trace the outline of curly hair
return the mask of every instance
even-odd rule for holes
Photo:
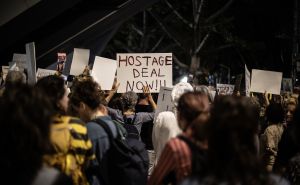
[[[98,83],[96,82],[91,78],[86,78],[88,79],[77,80],[79,81],[74,82],[72,86],[70,95],[69,96],[70,100],[69,102],[71,106],[75,106],[78,107],[80,103],[80,102],[84,102],[87,105],[93,110],[97,109],[102,104],[106,104],[105,100],[104,93],[101,89]]]
[[[30,184],[31,182],[42,165],[42,157],[50,145],[49,136],[49,129],[53,112],[49,100],[38,91],[26,85],[18,84],[18,85],[5,92],[0,102],[0,125],[2,132],[0,136],[0,146],[3,150],[1,152],[0,166],[3,179],[2,180],[11,184]],[[18,178],[12,178],[17,174],[18,174]]]
[[[137,103],[138,99],[138,95],[135,92],[131,91],[129,92],[127,92],[121,95],[123,96],[120,97],[123,107],[123,111],[131,110],[135,111],[135,107]]]

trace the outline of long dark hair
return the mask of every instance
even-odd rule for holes
[[[2,176],[2,181],[11,184],[22,184],[26,185],[30,184],[33,179],[42,165],[42,157],[50,145],[49,133],[49,129],[53,112],[50,102],[42,94],[31,87],[20,84],[19,83],[18,85],[10,88],[10,91],[6,91],[0,101],[0,125],[1,129],[0,140],[1,153],[0,164],[0,169]]]
[[[202,140],[207,137],[205,137],[203,131],[204,127],[203,127],[207,121],[209,116],[209,101],[208,96],[200,92],[187,92],[182,95],[179,99],[177,108],[179,120],[184,120],[186,124],[182,129],[184,132],[187,128],[191,127],[194,131],[193,135],[194,139]]]
[[[209,123],[209,130],[208,143],[209,147],[208,151],[209,155],[209,159],[210,173],[218,180],[227,182],[230,184],[241,184],[248,185],[267,184],[267,175],[258,158],[257,153],[257,148],[255,145],[254,138],[258,131],[258,122],[259,114],[255,105],[251,103],[251,100],[245,97],[222,96],[217,98],[211,112],[211,117]]]
[[[66,90],[65,87],[65,83],[64,79],[58,76],[54,75],[50,75],[42,78],[37,82],[36,87],[39,90],[45,95],[49,98],[55,111],[59,114],[66,114],[65,110],[61,110],[63,109],[59,106],[59,102],[63,97],[64,95]]]

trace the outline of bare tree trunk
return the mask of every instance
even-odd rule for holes
[[[190,68],[189,72],[194,76],[196,75],[196,73],[200,66],[200,56],[196,54],[193,54],[191,57],[191,61]]]

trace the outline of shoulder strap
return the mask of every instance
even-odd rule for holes
[[[107,134],[109,138],[109,140],[110,142],[114,140],[114,138],[111,130],[107,124],[108,123],[106,123],[103,121],[99,119],[95,119],[91,121],[96,123],[104,129]]]

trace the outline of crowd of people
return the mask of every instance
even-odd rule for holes
[[[192,84],[181,82],[174,86],[172,93],[173,110],[157,113],[156,96],[152,95],[148,87],[144,87],[142,94],[127,92],[123,94],[117,94],[118,83],[116,81],[111,91],[102,91],[100,85],[86,71],[81,75],[74,78],[71,83],[58,75],[42,77],[34,86],[26,85],[26,76],[21,71],[9,71],[5,81],[1,88],[0,109],[1,138],[0,143],[2,150],[0,161],[2,180],[5,184],[22,185],[127,185],[158,185],[162,184],[187,185],[277,185],[300,184],[300,111],[297,97],[274,96],[270,98],[267,94],[248,97],[236,93],[232,95],[218,95],[214,97],[206,86],[196,86]]]

